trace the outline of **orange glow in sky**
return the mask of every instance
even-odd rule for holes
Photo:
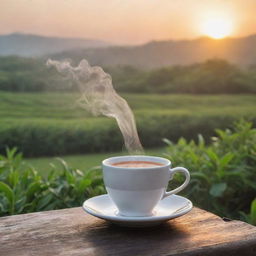
[[[232,17],[226,12],[227,13],[216,12],[218,13],[206,12],[205,12],[203,16],[201,27],[201,32],[205,35],[211,37],[215,39],[220,39],[224,38],[228,36],[231,36],[234,28],[234,25]]]
[[[216,19],[211,20],[210,19],[205,22],[203,28],[204,26],[203,32],[204,30],[205,35],[209,36],[215,39],[221,39],[226,37],[230,35],[232,31],[232,27],[230,22],[227,20],[225,20]]]
[[[199,37],[206,35],[215,38],[222,38],[228,36],[235,37],[244,36],[256,33],[256,0],[205,0],[201,1],[197,0],[107,0],[1,0],[0,13],[0,34],[5,34],[15,32],[21,32],[45,35],[50,36],[96,38],[115,43],[126,44],[135,44],[142,43],[152,40],[182,39]],[[218,17],[212,17],[211,12],[215,13]]]

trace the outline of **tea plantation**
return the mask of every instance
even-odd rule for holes
[[[17,147],[26,157],[64,155],[71,154],[118,151],[123,149],[123,141],[115,121],[105,117],[93,117],[75,103],[80,94],[59,92],[49,93],[20,93],[0,92],[0,99],[0,153],[4,153],[6,148]],[[238,120],[242,117],[250,120],[256,125],[256,96],[252,95],[189,95],[123,94],[122,96],[127,100],[134,112],[137,123],[139,133],[142,143],[146,148],[163,146],[162,138],[167,138],[175,142],[181,137],[188,139],[196,138],[198,133],[202,133],[208,142],[215,128],[225,128],[230,127],[234,120]]]

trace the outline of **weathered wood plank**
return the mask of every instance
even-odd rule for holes
[[[3,256],[38,256],[59,255],[64,256],[111,255],[125,256],[129,255],[162,256],[178,255],[180,256],[187,255],[191,256],[198,255],[206,256],[207,255],[230,255],[234,256],[247,255],[256,255],[256,227],[247,224],[239,221],[235,221],[225,222],[220,218],[208,212],[195,208],[188,214],[179,218],[170,221],[157,227],[144,229],[134,229],[122,228],[98,219],[87,214],[80,208],[73,208],[62,210],[36,213],[0,218],[0,255]]]

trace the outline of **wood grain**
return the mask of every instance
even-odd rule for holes
[[[210,213],[194,207],[191,212],[186,215],[156,227],[143,229],[122,228],[91,216],[87,214],[81,208],[63,209],[62,210],[43,212],[20,215],[0,218],[0,256],[41,256],[58,255],[65,256],[70,255],[74,256],[101,255],[134,256],[138,255],[149,256],[166,256],[175,255],[204,256],[208,255],[213,256],[229,255],[234,256],[256,255],[256,227],[250,225],[239,221],[235,221],[225,222],[220,218]]]

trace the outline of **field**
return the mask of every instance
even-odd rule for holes
[[[118,128],[114,120],[103,117],[94,117],[76,105],[76,101],[80,95],[73,93],[14,93],[0,92],[0,116],[1,120],[0,133],[0,152],[4,153],[6,147],[16,147],[28,157],[78,154],[106,152],[118,152],[123,149],[123,142]],[[199,132],[207,138],[214,134],[214,129],[230,127],[234,120],[244,118],[249,119],[256,123],[256,95],[189,95],[123,94],[122,96],[127,100],[134,112],[142,144],[147,148],[163,147],[162,139],[166,138],[176,141],[182,136],[188,139],[195,138]]]

